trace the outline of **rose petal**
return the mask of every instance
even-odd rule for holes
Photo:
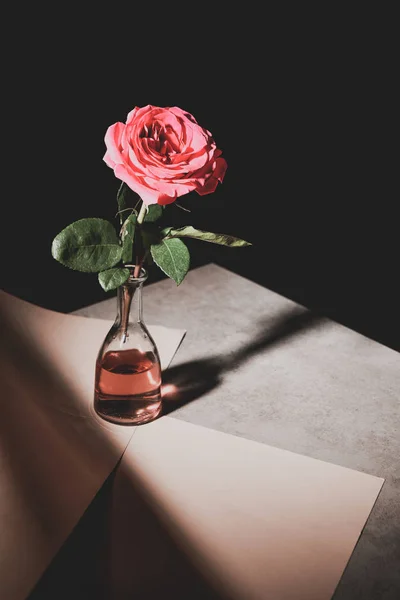
[[[177,198],[177,196],[169,196],[165,194],[161,194],[158,198],[157,203],[160,205],[165,205],[173,203]]]
[[[108,151],[107,154],[107,159],[116,163],[122,163],[123,161],[121,154],[121,138],[124,132],[125,126],[122,122],[117,122],[109,127],[106,132],[104,140]]]
[[[114,168],[115,164],[115,163],[111,158],[108,151],[104,154],[103,158],[104,162],[111,168]]]
[[[174,106],[167,109],[171,112],[177,116],[187,120],[189,120],[193,123],[198,124],[194,116],[190,113],[176,106]]]
[[[226,161],[222,158],[218,158],[216,161],[216,165],[214,170],[211,176],[207,180],[204,185],[196,187],[196,192],[201,196],[209,194],[215,191],[215,190],[219,181],[221,184],[224,178],[227,167]]]
[[[144,185],[127,169],[125,165],[117,164],[114,169],[114,173],[116,177],[127,184],[133,191],[137,193],[146,205],[154,204],[157,203],[158,196],[160,195],[157,191],[149,187]]]
[[[141,108],[136,106],[127,116],[126,123],[116,123],[107,129],[105,139],[107,150],[103,158],[107,165],[114,169],[115,176],[123,181],[140,196],[145,204],[170,204],[180,196],[195,190],[201,195],[209,194],[214,191],[218,183],[223,181],[227,165],[225,160],[220,157],[222,153],[217,147],[211,133],[199,125],[193,115],[177,107],[165,108],[147,105]]]
[[[142,108],[136,106],[133,110],[128,113],[126,121],[126,125],[134,121],[136,121],[140,119],[146,114],[150,112],[155,108],[158,108],[151,105],[147,105],[143,107],[140,107]]]
[[[148,186],[155,190],[161,195],[173,196],[177,197],[185,194],[195,189],[196,185],[196,180],[190,180],[182,183],[178,180],[162,180],[157,178],[153,178],[146,176],[143,180],[143,184]]]

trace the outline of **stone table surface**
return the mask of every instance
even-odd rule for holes
[[[209,264],[190,271],[180,287],[168,278],[145,286],[143,290],[144,323],[187,329],[187,333],[165,377],[165,382],[178,383],[180,396],[165,402],[165,413],[173,417],[384,478],[385,483],[336,590],[333,600],[397,600],[400,596],[400,354],[329,319],[316,315],[304,307],[218,265]],[[114,297],[78,310],[72,314],[114,320],[116,313],[116,301]]]

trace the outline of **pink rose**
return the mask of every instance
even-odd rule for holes
[[[109,127],[105,136],[106,152],[103,158],[107,165],[113,169],[116,177],[124,182],[141,197],[144,203],[148,205],[157,203],[163,205],[174,202],[178,197],[194,190],[201,196],[215,191],[218,182],[222,182],[227,168],[227,163],[221,156],[222,152],[218,150],[210,132],[200,126],[192,115],[177,107],[157,107],[148,105],[142,108],[136,107],[127,115],[126,124],[118,122]]]

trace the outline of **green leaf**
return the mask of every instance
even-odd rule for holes
[[[133,250],[133,244],[137,219],[137,215],[135,213],[131,213],[125,221],[121,229],[121,238],[123,243],[122,258],[122,262],[128,264],[132,262]]]
[[[98,218],[85,218],[72,223],[60,232],[53,240],[51,250],[52,255],[58,262],[71,269],[83,272],[98,272],[113,267],[121,258],[122,252],[122,248],[119,244],[117,235],[113,225],[109,221]]]
[[[129,188],[128,187],[124,182],[122,182],[119,188],[117,193],[117,197],[118,211],[124,211],[128,208],[128,206],[127,197]],[[123,212],[120,212],[119,216],[120,220],[121,225],[124,221],[124,217]]]
[[[155,204],[150,204],[152,205],[148,205],[146,214],[144,218],[144,222],[154,222],[158,220],[162,216],[163,212],[163,208],[161,205]]]
[[[168,236],[169,234],[173,229],[173,227],[166,227],[161,230],[161,235],[163,238]]]
[[[176,239],[164,239],[158,244],[151,245],[151,254],[155,262],[167,276],[174,280],[178,286],[181,283],[189,270],[190,262],[190,257],[188,249],[182,240]]]
[[[239,238],[230,235],[217,233],[208,232],[196,229],[191,226],[187,226],[177,229],[167,228],[162,232],[168,238],[177,238],[188,237],[212,243],[232,247],[240,247],[253,245],[251,243]]]
[[[108,292],[115,289],[121,285],[126,282],[130,274],[130,270],[127,268],[113,268],[102,271],[98,274],[98,279],[100,284],[104,291]]]

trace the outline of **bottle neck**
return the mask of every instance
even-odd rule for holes
[[[117,316],[115,325],[122,329],[126,334],[129,325],[142,324],[142,290],[144,281],[147,279],[147,273],[143,268],[141,271],[140,277],[135,278],[133,275],[133,269],[131,269],[131,274],[126,283],[118,287],[117,294]]]
[[[118,308],[117,317],[118,323],[125,331],[129,323],[142,323],[142,289],[143,283],[130,283],[127,285],[123,285],[118,288],[117,296]]]

